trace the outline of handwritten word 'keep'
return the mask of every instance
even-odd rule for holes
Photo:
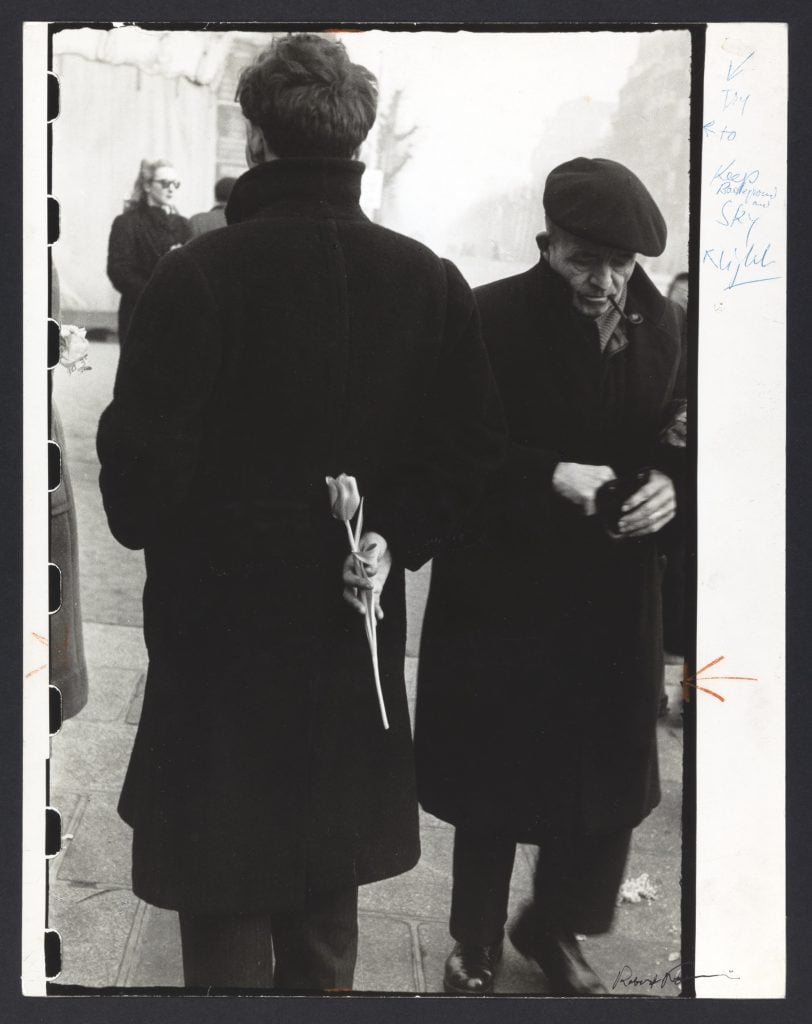
[[[760,171],[756,169],[751,170],[747,169],[742,170],[736,169],[736,162],[733,158],[725,165],[719,165],[711,179],[711,185],[716,186],[716,194],[740,194],[750,187],[754,186],[760,175]]]

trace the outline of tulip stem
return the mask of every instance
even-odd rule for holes
[[[347,533],[350,549],[357,575],[368,581],[369,577],[364,558],[360,550],[360,543],[363,526],[363,498],[358,498],[356,526],[354,534],[350,522],[352,515],[348,515],[353,493],[357,498],[357,485],[354,477],[347,477],[343,474],[336,480],[331,477],[325,478],[330,493],[333,517],[344,522]],[[377,625],[374,588],[362,588],[358,587],[355,594],[360,597],[365,609],[364,622],[366,635],[371,656],[376,690],[384,730],[390,729],[384,702],[380,678],[377,643]]]
[[[373,590],[366,590],[363,596],[366,611],[364,624],[371,657],[377,696],[384,730],[389,730],[389,724],[384,702],[380,677],[377,644],[377,624],[374,605],[374,594]],[[356,547],[358,540],[354,537],[349,522],[345,521],[351,550],[358,575],[368,579],[365,566]]]
[[[375,617],[372,594],[368,602],[370,627],[369,642],[372,659],[376,690],[383,726],[385,730],[389,730],[389,724],[383,697],[379,669],[377,643],[377,623]]]

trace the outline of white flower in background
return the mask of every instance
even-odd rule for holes
[[[639,903],[645,901],[649,902],[658,898],[658,889],[651,879],[649,873],[645,872],[635,878],[627,878],[621,885],[617,901],[618,905],[625,903]]]
[[[68,324],[62,324],[60,330],[59,361],[71,374],[77,371],[84,372],[93,369],[87,362],[89,351],[89,344],[86,338],[86,329]]]

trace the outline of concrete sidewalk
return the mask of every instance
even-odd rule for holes
[[[92,374],[56,377],[55,394],[67,435],[67,449],[79,520],[84,635],[90,674],[90,702],[80,714],[65,724],[52,743],[50,802],[63,816],[63,850],[50,864],[49,924],[62,935],[63,970],[57,984],[97,987],[173,987],[183,985],[177,915],[143,904],[130,890],[130,832],[115,810],[140,711],[147,660],[141,630],[142,555],[119,548],[107,531],[97,487],[97,466],[93,444],[98,416],[110,396],[118,346],[109,342],[91,345]],[[443,964],[452,944],[447,931],[450,904],[453,828],[427,815],[421,815],[422,861],[405,875],[360,889],[360,946],[355,989],[368,992],[441,993]],[[584,953],[609,986],[625,964],[640,977],[660,976],[680,960],[680,901],[682,733],[679,712],[672,710],[658,725],[663,798],[661,805],[635,833],[627,877],[649,876],[655,898],[621,905],[612,934],[583,940]],[[545,993],[545,976],[507,945],[496,988],[499,993]],[[426,575],[420,574],[409,581],[411,619],[407,678],[412,705],[416,671],[417,622],[426,588]],[[510,895],[513,907],[531,891],[533,848],[521,847],[517,856]],[[679,709],[679,669],[668,669],[671,708]],[[668,981],[644,994],[674,996],[680,989]]]

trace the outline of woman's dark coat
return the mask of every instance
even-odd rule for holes
[[[659,467],[679,483],[684,451],[662,443],[661,431],[685,404],[683,312],[662,297],[638,265],[629,283],[626,313],[643,319],[622,329],[629,343],[614,355],[602,355],[595,326],[574,312],[567,284],[543,262],[527,272],[476,290],[486,342],[508,420],[511,445],[504,469],[495,475],[477,522],[472,525],[465,545],[436,559],[422,637],[416,727],[419,797],[425,809],[450,822],[533,842],[548,835],[608,831],[636,825],[660,800],[655,729],[662,669],[659,539],[612,541],[598,523],[552,493],[551,474],[560,461],[611,465],[618,475],[645,467]]]
[[[504,425],[471,293],[456,269],[418,243],[371,223],[358,206],[362,165],[351,161],[279,160],[253,169],[239,180],[229,201],[229,226],[194,240],[161,261],[136,311],[118,372],[112,405],[104,412],[98,434],[103,498],[112,532],[127,547],[145,547],[147,574],[143,615],[150,667],[142,716],[119,808],[134,830],[133,891],[150,903],[195,912],[244,912],[300,906],[307,893],[377,880],[411,869],[419,855],[413,757],[403,671],[405,643],[404,567],[415,568],[433,554],[481,492],[483,478],[503,455]],[[379,648],[382,682],[391,728],[382,728],[362,619],[341,597],[341,567],[349,547],[344,527],[330,515],[325,475],[355,474],[365,500],[366,524],[388,540],[395,562],[384,592]]]
[[[189,221],[175,213],[168,213],[160,207],[151,206],[143,199],[114,219],[109,237],[107,271],[111,283],[121,294],[118,316],[118,334],[120,343],[124,343],[135,305],[160,258],[177,245],[185,243],[191,236]]]

